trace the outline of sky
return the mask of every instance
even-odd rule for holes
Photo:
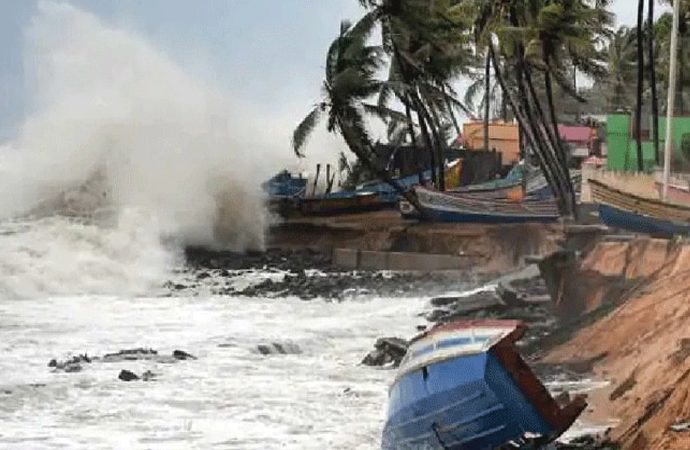
[[[201,1],[177,0],[74,0],[66,2],[97,16],[109,26],[127,29],[145,38],[180,65],[185,71],[226,92],[241,104],[252,104],[254,114],[264,115],[270,120],[299,121],[317,99],[323,70],[323,56],[342,19],[359,17],[362,11],[356,0],[205,0]],[[27,113],[27,85],[24,74],[24,32],[36,11],[38,0],[1,0],[0,5],[0,142],[14,138]],[[613,7],[619,23],[634,24],[636,15],[633,0],[614,0]]]

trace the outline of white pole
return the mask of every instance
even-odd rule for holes
[[[663,176],[663,184],[662,199],[667,200],[672,146],[672,123],[675,100],[676,79],[677,71],[677,44],[679,24],[680,0],[674,0],[673,9],[673,17],[670,50],[670,67],[667,106],[666,131]]]

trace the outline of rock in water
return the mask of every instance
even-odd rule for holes
[[[499,284],[496,288],[496,293],[503,303],[508,306],[520,306],[524,304],[524,299],[519,296],[516,290],[509,286],[503,284]]]
[[[126,370],[121,370],[121,371],[118,377],[119,380],[127,382],[137,380],[141,379],[136,375],[136,374],[130,371]]]
[[[198,359],[196,357],[184,351],[180,350],[174,350],[173,353],[173,357],[178,360],[186,360],[190,359],[194,360]]]
[[[81,355],[75,356],[70,359],[63,361],[58,361],[55,359],[50,360],[47,367],[53,368],[53,371],[56,372],[62,371],[68,373],[73,373],[78,372],[82,370],[82,363],[92,363],[92,358],[85,354]]]
[[[157,375],[149,370],[148,370],[142,374],[141,379],[144,381],[154,381],[157,376]]]
[[[140,348],[131,349],[121,350],[118,352],[104,355],[102,359],[105,362],[118,362],[127,361],[142,360],[155,359],[158,354],[157,350],[150,349]]]
[[[278,342],[273,342],[266,344],[260,344],[257,346],[257,350],[260,354],[265,355],[284,355],[293,354],[291,355],[301,354],[301,349],[296,344],[289,342],[282,343]]]
[[[362,364],[369,366],[383,366],[391,364],[395,367],[399,366],[407,351],[409,344],[406,340],[395,337],[387,337],[383,338],[379,338],[375,344],[375,349],[371,352],[362,360]]]

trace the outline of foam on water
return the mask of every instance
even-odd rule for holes
[[[359,366],[361,360],[381,334],[407,336],[413,334],[424,300],[374,299],[336,303],[290,299],[270,300],[239,298],[181,298],[65,297],[0,303],[0,370],[4,375],[0,385],[0,445],[18,449],[54,449],[63,445],[76,449],[126,448],[169,449],[219,448],[230,449],[375,449],[380,447],[380,434],[385,416],[387,385],[394,372]],[[179,348],[195,354],[200,359],[172,365],[148,362],[90,364],[80,373],[54,375],[46,365],[49,359],[77,352],[95,355],[138,346],[151,347],[167,353]],[[301,355],[263,356],[256,351],[256,345],[273,341],[295,343],[303,350]],[[148,369],[160,375],[156,382],[123,383],[117,380],[118,371],[125,368],[140,373]],[[46,385],[31,387],[32,382]]]
[[[106,228],[83,220],[56,216],[30,221],[16,221],[0,223],[0,300],[5,301],[13,299],[40,298],[47,294],[60,295],[79,295],[102,294],[139,295],[151,292],[162,285],[162,281],[169,278],[178,258],[175,251],[162,247],[155,220],[139,211],[122,211],[115,226]]]

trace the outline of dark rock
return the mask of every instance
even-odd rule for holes
[[[82,368],[81,364],[77,363],[67,363],[62,369],[63,371],[67,373],[72,373],[79,372],[83,369]]]
[[[520,306],[524,304],[524,301],[513,288],[510,287],[503,284],[499,284],[496,288],[496,293],[500,299],[504,304],[512,307],[516,306]]]
[[[138,348],[133,349],[129,349],[121,350],[118,352],[104,355],[102,359],[105,362],[117,362],[141,360],[147,360],[156,359],[158,352],[152,349]]]
[[[50,360],[47,366],[53,368],[53,372],[58,372],[73,373],[78,372],[82,370],[82,363],[92,363],[92,358],[85,354],[83,355],[78,355],[64,361],[58,361],[55,359]]]
[[[156,379],[157,375],[149,370],[148,370],[142,374],[141,379],[144,381],[152,381]]]
[[[180,350],[174,350],[173,355],[174,358],[178,360],[186,360],[190,359],[194,360],[198,359],[196,357],[184,351]]]
[[[380,338],[376,341],[374,350],[365,356],[361,363],[368,366],[383,366],[391,364],[395,367],[399,366],[407,351],[409,344],[406,340],[395,337],[386,337],[384,338]]]
[[[614,442],[605,434],[603,435],[588,435],[580,436],[572,440],[568,443],[561,443],[559,442],[555,443],[555,449],[560,450],[617,450],[621,447]]]
[[[205,272],[199,272],[196,276],[197,279],[200,280],[206,279],[211,277],[211,275],[207,272],[203,271]]]
[[[118,376],[119,380],[128,382],[130,381],[139,380],[140,378],[134,373],[130,371],[126,370],[121,370],[121,371]]]
[[[288,342],[283,343],[275,342],[265,344],[261,344],[257,345],[257,350],[260,354],[265,355],[292,355],[301,354],[301,349],[296,344]]]
[[[554,398],[554,399],[557,403],[559,406],[564,407],[569,404],[570,404],[571,400],[571,396],[569,392],[567,391],[563,391]]]
[[[432,298],[430,302],[432,306],[439,307],[447,306],[455,303],[459,301],[459,297],[455,296],[440,296],[442,297],[438,297]]]

